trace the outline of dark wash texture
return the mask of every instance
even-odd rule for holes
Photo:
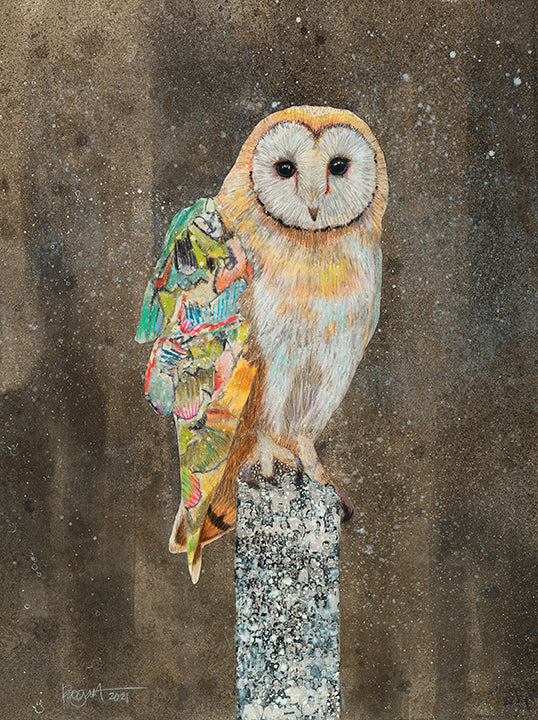
[[[168,535],[179,498],[177,453],[170,421],[156,416],[143,397],[143,374],[149,350],[133,341],[144,288],[174,213],[200,197],[215,194],[254,125],[272,110],[296,104],[326,104],[351,109],[370,125],[386,155],[391,189],[383,236],[383,290],[380,323],[344,401],[317,444],[321,460],[358,509],[341,536],[341,651],[342,717],[346,720],[532,718],[536,712],[532,673],[536,607],[531,591],[535,585],[532,346],[535,213],[533,4],[529,2],[401,2],[173,1],[64,4],[54,0],[24,4],[8,0],[0,8],[0,217],[1,389],[0,420],[2,554],[0,620],[1,685],[0,716],[21,720],[41,711],[44,718],[141,718],[215,720],[235,717],[233,533],[206,549],[200,584],[191,586],[184,557],[167,553]],[[93,693],[80,711],[62,702],[62,687],[91,691],[101,688],[147,687],[128,695]]]

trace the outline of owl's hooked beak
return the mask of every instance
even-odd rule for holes
[[[309,157],[304,172],[299,174],[298,183],[298,190],[299,196],[306,207],[312,221],[316,222],[323,203],[323,198],[327,191],[327,180],[325,166],[320,160],[317,150],[313,149]]]
[[[322,181],[306,183],[300,189],[300,195],[304,203],[313,222],[316,222],[326,189],[324,179],[320,180]]]

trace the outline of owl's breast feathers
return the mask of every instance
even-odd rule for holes
[[[315,437],[320,433],[343,398],[377,322],[379,308],[381,251],[370,243],[362,243],[357,233],[350,229],[329,247],[294,248],[282,237],[281,242],[288,252],[288,259],[283,263],[281,254],[268,236],[253,255],[254,278],[241,303],[241,312],[249,324],[251,339],[263,360],[266,371],[260,413],[263,423],[276,435],[291,438],[300,434]]]

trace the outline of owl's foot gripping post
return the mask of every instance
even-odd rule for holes
[[[333,486],[340,498],[342,514],[342,522],[348,522],[354,516],[355,509],[351,501],[332,481],[323,467],[316,452],[313,440],[305,436],[298,436],[297,440],[298,448],[298,453],[307,474],[314,479],[321,485],[329,484]]]
[[[332,481],[327,474],[318,457],[312,440],[304,436],[298,436],[297,441],[297,454],[277,443],[266,434],[258,433],[256,443],[248,458],[239,469],[239,478],[251,485],[256,485],[253,475],[254,464],[259,463],[261,474],[266,478],[274,478],[274,461],[277,460],[288,466],[294,466],[298,475],[301,476],[305,473],[322,485],[328,484],[334,487],[340,498],[343,522],[347,522],[353,517],[355,509],[351,501]]]
[[[240,478],[251,485],[256,484],[253,475],[253,471],[254,465],[258,463],[263,477],[271,480],[274,476],[274,461],[276,460],[288,466],[294,466],[298,476],[302,476],[303,472],[303,468],[301,460],[291,450],[277,443],[270,437],[266,434],[259,432],[254,446],[247,459],[242,465],[239,471]]]

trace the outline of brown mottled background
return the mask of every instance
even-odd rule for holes
[[[148,350],[132,341],[142,294],[172,215],[199,197],[215,193],[254,124],[276,107],[305,103],[351,108],[369,123],[386,153],[392,192],[385,220],[383,302],[379,327],[347,396],[319,444],[321,458],[357,504],[357,515],[342,537],[342,675],[344,720],[531,718],[538,712],[532,678],[536,604],[533,598],[535,490],[533,471],[533,314],[531,305],[535,246],[535,58],[532,1],[451,0],[292,2],[285,0],[111,0],[3,0],[0,13],[1,412],[2,495],[1,499],[0,716],[7,719],[230,720],[235,717],[233,535],[208,550],[199,586],[190,585],[184,558],[168,555],[167,538],[178,500],[176,450],[170,421],[156,417],[144,399],[142,381]],[[122,702],[91,700],[79,710],[62,703],[62,683],[85,689],[102,686],[148,686]]]

